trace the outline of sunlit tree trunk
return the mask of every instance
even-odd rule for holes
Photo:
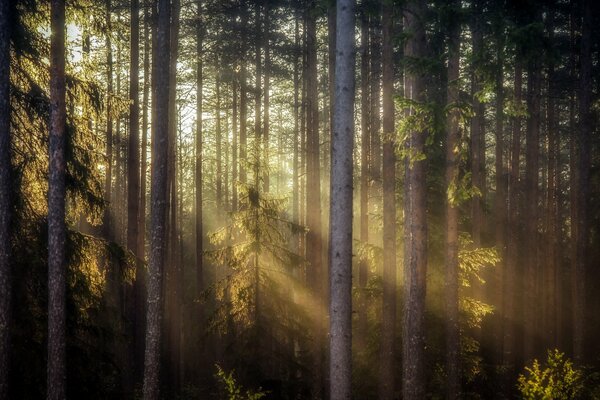
[[[162,274],[165,258],[165,252],[167,205],[167,179],[169,115],[169,48],[170,5],[168,0],[157,0],[158,10],[157,41],[157,53],[164,56],[153,58],[155,69],[156,93],[160,94],[154,101],[154,106],[156,110],[156,126],[152,140],[152,155],[151,206],[151,238],[150,249],[147,318],[143,396],[144,400],[159,400],[159,390],[160,352],[162,307]]]
[[[202,172],[203,164],[203,99],[203,48],[204,22],[202,6],[202,2],[198,2],[197,8],[198,19],[196,29],[196,126],[195,149],[195,231],[195,266],[196,288],[196,298],[200,299],[202,293],[205,288],[204,279],[203,244],[204,233],[203,228],[203,176]],[[199,303],[197,307],[196,316],[202,328],[205,323],[205,314],[203,305]],[[196,356],[209,353],[200,348]],[[203,376],[203,371],[198,370],[198,376]],[[198,339],[202,346],[205,342],[204,340]],[[200,369],[203,365],[199,362],[198,365]],[[203,330],[198,330],[195,332],[200,332]]]
[[[11,349],[10,345],[12,296],[11,239],[12,204],[12,193],[13,183],[11,177],[11,142],[10,121],[11,117],[10,102],[10,43],[11,29],[10,6],[8,1],[1,1],[0,6],[0,244],[0,294],[0,351],[0,399],[9,399],[9,369]]]
[[[111,15],[112,11],[112,7],[111,0],[106,0],[106,30],[107,74],[107,91],[106,114],[106,161],[105,184],[104,193],[105,191],[105,200],[109,206],[105,207],[103,220],[104,232],[106,240],[113,240],[113,224],[111,212],[112,190],[112,169],[113,147],[113,123],[112,112],[113,82],[113,62],[112,41],[111,37],[112,31]]]
[[[240,121],[239,144],[239,180],[241,184],[246,183],[247,179],[247,172],[245,167],[247,151],[247,130],[248,94],[247,71],[246,59],[247,51],[247,42],[246,33],[248,22],[248,14],[246,0],[242,0],[241,9],[241,28],[244,33],[242,38],[239,58],[241,63],[239,76],[240,102],[240,109],[239,113]]]
[[[459,210],[455,191],[458,184],[459,174],[459,146],[460,134],[459,127],[460,111],[458,107],[459,97],[460,57],[460,39],[461,27],[457,16],[453,13],[459,13],[460,3],[456,1],[451,4],[453,21],[450,25],[448,43],[449,51],[447,73],[447,106],[450,110],[447,117],[446,156],[445,176],[446,188],[445,277],[446,329],[446,369],[447,373],[446,390],[446,399],[451,400],[460,399],[460,383],[461,379],[460,358],[459,300],[458,296],[459,286],[459,264],[458,253],[459,249],[458,234]]]
[[[337,14],[334,111],[334,121],[332,139],[330,236],[330,269],[331,273],[330,286],[330,392],[330,400],[349,400],[351,396],[351,364],[352,354],[351,350],[352,326],[352,231],[354,112],[355,60],[354,25],[354,0],[338,0],[337,5]]]
[[[221,211],[223,203],[223,185],[222,152],[222,140],[221,117],[221,79],[218,71],[215,80],[215,94],[216,100],[215,117],[215,121],[216,159],[216,201],[217,209]],[[216,61],[216,65],[219,65],[219,60],[217,57]]]
[[[271,52],[269,40],[270,18],[269,2],[265,2],[264,19],[264,27],[263,38],[265,55],[264,66],[264,107],[263,130],[263,158],[267,167],[263,172],[264,186],[264,190],[267,194],[269,192],[270,184],[269,171],[268,167],[269,163],[269,153],[270,107],[270,86]]]
[[[395,374],[394,357],[396,349],[396,284],[397,280],[396,259],[396,178],[396,171],[394,115],[394,104],[393,100],[394,84],[393,43],[393,9],[392,4],[384,0],[381,7],[382,15],[382,83],[383,94],[382,98],[383,108],[383,174],[382,178],[383,200],[383,294],[382,331],[379,374],[379,399],[384,400],[393,400],[395,392]]]
[[[426,184],[425,161],[421,159],[410,160],[425,151],[425,137],[428,131],[414,131],[409,133],[407,144],[408,156],[405,161],[405,228],[404,299],[402,347],[402,373],[403,379],[402,397],[406,400],[416,400],[425,398],[424,365],[425,346],[424,337],[424,326],[427,259]],[[414,0],[407,3],[404,13],[404,29],[410,35],[405,44],[404,53],[406,57],[423,57],[426,52],[426,41],[424,21],[427,4],[421,0]],[[424,71],[406,70],[405,81],[405,96],[414,101],[421,102],[425,100],[424,93]]]
[[[51,33],[50,88],[50,124],[49,147],[48,208],[48,331],[47,400],[66,400],[66,271],[65,246],[67,229],[65,220],[66,174],[65,148],[66,144],[65,127],[66,123],[65,48],[65,3],[61,0],[51,0]]]
[[[369,49],[368,45],[369,37],[366,11],[363,6],[360,15],[361,47],[360,51],[361,55],[361,63],[360,70],[361,82],[360,86],[361,98],[361,159],[360,182],[360,240],[363,246],[367,245],[369,241],[369,191],[370,137],[369,122],[370,118],[369,67]],[[363,257],[359,262],[358,283],[361,290],[360,297],[360,303],[358,307],[359,318],[358,325],[358,342],[361,347],[366,346],[367,335],[368,331],[368,319],[367,287],[369,276],[369,266],[367,258]]]

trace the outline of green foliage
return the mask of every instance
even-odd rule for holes
[[[567,400],[580,398],[584,388],[582,371],[575,368],[570,360],[561,352],[558,349],[548,350],[547,359],[543,366],[536,358],[531,367],[525,367],[525,372],[518,377],[518,388],[524,399],[539,400]]]
[[[236,382],[233,370],[228,373],[223,370],[219,365],[216,365],[217,371],[216,376],[222,384],[227,394],[227,400],[258,400],[266,396],[268,392],[264,391],[260,388],[256,391],[249,389],[244,389],[241,385]]]

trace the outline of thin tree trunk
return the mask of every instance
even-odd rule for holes
[[[160,347],[161,335],[162,303],[162,271],[165,259],[166,220],[167,214],[167,180],[169,114],[169,46],[170,5],[168,0],[157,0],[158,8],[157,53],[163,55],[153,59],[156,75],[156,93],[159,94],[153,102],[156,109],[156,126],[152,142],[152,162],[153,166],[151,188],[151,233],[146,337],[143,396],[144,400],[159,400]]]
[[[13,183],[11,177],[11,144],[10,121],[11,117],[10,106],[10,45],[11,29],[10,6],[8,1],[1,1],[0,6],[0,244],[0,293],[3,293],[0,297],[0,399],[9,399],[9,371],[11,350],[10,343],[12,307],[12,282],[11,251],[12,191]]]
[[[472,74],[472,90],[474,115],[472,120],[471,129],[471,148],[472,170],[472,184],[481,192],[481,196],[475,196],[472,200],[472,236],[475,247],[481,247],[483,219],[483,208],[482,208],[485,180],[485,173],[483,165],[485,161],[481,156],[485,144],[484,137],[484,104],[477,98],[477,94],[482,90],[481,80],[479,76],[478,66],[481,62],[483,47],[483,29],[480,22],[481,16],[481,4],[478,2],[473,2],[473,19],[471,28],[472,34],[472,44],[474,57]],[[481,288],[477,288],[477,292],[481,292]]]
[[[215,85],[216,107],[215,111],[216,129],[216,170],[216,203],[218,211],[222,210],[223,201],[222,194],[223,190],[222,173],[222,141],[221,118],[221,79],[218,71],[215,78]],[[215,64],[219,65],[218,57]]]
[[[65,4],[63,0],[51,0],[51,57],[50,80],[50,120],[48,198],[48,333],[47,400],[61,400],[66,399],[66,265],[65,253],[66,235],[65,208],[66,186],[66,156],[65,152],[66,140],[65,127],[66,123],[65,80]]]
[[[107,240],[114,240],[113,233],[113,224],[111,212],[112,207],[110,207],[112,199],[112,170],[113,138],[112,97],[114,96],[113,89],[113,63],[112,42],[111,38],[112,30],[111,16],[112,10],[111,0],[106,0],[106,30],[107,72],[107,91],[106,114],[106,164],[105,187],[105,200],[107,204],[104,211],[103,223],[104,229],[104,235]]]
[[[203,176],[202,172],[203,162],[203,74],[203,33],[204,29],[203,20],[202,2],[198,2],[197,6],[198,20],[196,30],[196,124],[195,151],[195,259],[196,289],[196,298],[198,302],[196,315],[202,327],[205,323],[205,317],[204,308],[199,300],[205,288],[204,279],[203,246],[203,240],[204,236],[203,227]],[[197,356],[204,354],[209,354],[200,347]],[[199,338],[196,340],[202,345],[204,341]],[[199,376],[203,376],[202,371],[198,371]],[[201,368],[202,364],[197,364]]]
[[[447,90],[447,102],[450,109],[447,120],[446,163],[445,171],[446,189],[446,224],[445,263],[446,291],[445,295],[446,307],[446,353],[447,387],[446,396],[447,400],[455,400],[460,398],[460,383],[461,379],[460,366],[460,340],[459,317],[459,266],[458,253],[459,249],[458,234],[459,209],[455,191],[459,177],[459,147],[460,133],[459,128],[460,110],[458,109],[459,95],[460,61],[460,40],[461,26],[457,19],[453,19],[449,31],[449,52],[447,76],[448,81]],[[454,12],[459,13],[460,2],[456,1],[451,4]]]
[[[393,400],[396,388],[394,362],[396,335],[396,284],[397,280],[396,263],[396,190],[395,186],[396,176],[394,113],[393,93],[394,89],[393,41],[393,6],[388,1],[382,1],[382,69],[383,95],[382,99],[383,107],[383,174],[383,274],[382,278],[383,286],[382,332],[379,375],[379,399],[384,400]]]
[[[248,100],[247,96],[248,89],[247,76],[246,53],[247,39],[245,33],[247,29],[248,19],[248,14],[246,1],[242,0],[241,28],[244,33],[241,44],[240,53],[240,89],[240,109],[239,113],[240,121],[239,146],[239,179],[240,183],[245,184],[247,180],[246,162],[247,148],[247,124]]]
[[[403,358],[402,365],[403,382],[402,397],[406,400],[417,400],[425,397],[424,367],[425,346],[424,337],[424,326],[427,256],[426,190],[425,160],[409,160],[414,157],[408,156],[405,161],[406,176],[405,181],[405,255],[404,278],[405,285],[404,296],[404,317],[402,341]],[[423,19],[425,18],[426,4],[421,0],[408,2],[404,14],[404,30],[411,35],[405,45],[404,56],[420,58],[425,55],[427,46]],[[424,72],[406,71],[405,96],[413,101],[424,102]],[[415,131],[409,133],[407,145],[410,154],[422,154],[424,150],[426,131]]]
[[[353,166],[354,122],[355,56],[354,29],[355,21],[353,0],[338,0],[337,5],[337,12],[334,122],[332,140],[330,236],[330,266],[331,270],[330,289],[331,298],[330,303],[330,400],[349,400],[351,396],[351,365],[352,277],[352,232]]]
[[[263,38],[265,51],[264,70],[264,107],[263,130],[263,159],[266,167],[263,172],[263,179],[264,191],[268,194],[270,185],[269,174],[269,140],[270,118],[270,78],[271,58],[269,38],[270,16],[269,11],[269,2],[265,2],[264,19],[264,27]]]

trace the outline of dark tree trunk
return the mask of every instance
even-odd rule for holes
[[[396,186],[396,171],[394,115],[394,105],[393,101],[394,83],[393,44],[393,6],[388,1],[382,1],[382,45],[383,133],[384,137],[383,146],[383,175],[382,179],[383,199],[383,294],[382,331],[379,374],[379,398],[383,400],[393,400],[395,392],[395,367],[394,363],[396,335],[396,284],[397,280],[396,263]]]
[[[11,238],[12,204],[11,153],[12,155],[11,145],[10,122],[11,117],[10,106],[10,42],[11,30],[10,5],[8,1],[1,1],[0,6],[0,244],[0,293],[3,293],[0,297],[0,399],[8,399],[9,389],[9,376],[10,346],[12,297]]]
[[[406,400],[417,400],[425,397],[424,367],[425,345],[424,338],[425,334],[424,327],[427,257],[426,186],[425,160],[409,160],[413,156],[408,156],[405,161],[405,248],[404,280],[405,284],[404,297],[402,348],[403,359],[402,364],[403,382],[402,397]],[[410,36],[405,45],[404,53],[406,57],[424,57],[426,53],[426,41],[424,21],[427,4],[421,0],[415,0],[407,4],[404,13],[404,29]],[[425,100],[424,71],[408,71],[405,76],[405,96],[414,101],[421,102]],[[426,131],[414,131],[409,133],[407,148],[410,155],[421,154],[425,151],[425,141]]]
[[[248,92],[246,54],[247,40],[246,33],[248,22],[248,14],[246,1],[242,0],[241,23],[241,28],[243,35],[240,51],[240,64],[241,62],[239,79],[240,99],[240,109],[239,113],[240,121],[239,144],[239,182],[243,184],[247,182],[247,172],[245,167],[247,151],[247,132]]]
[[[521,116],[517,114],[512,119],[511,161],[510,166],[509,189],[509,225],[511,229],[511,233],[508,237],[505,279],[506,285],[509,289],[505,296],[505,313],[507,324],[504,331],[503,352],[504,364],[514,368],[517,361],[515,352],[517,327],[517,306],[518,281],[516,277],[519,260],[519,246],[521,231],[518,218],[519,214],[520,161],[521,145]],[[514,70],[514,101],[517,107],[521,107],[522,97],[522,66],[517,59]]]
[[[142,128],[140,182],[139,210],[137,255],[141,262],[145,262],[145,241],[146,219],[146,198],[148,127],[148,114],[150,83],[150,63],[149,14],[148,7],[145,7],[144,14],[144,58],[143,62],[144,78],[142,108]],[[144,267],[138,276],[136,269],[135,316],[135,344],[136,348],[135,365],[136,372],[135,373],[136,382],[143,380],[144,346],[145,318],[146,276],[146,272]]]
[[[539,193],[538,185],[539,167],[539,147],[541,70],[540,60],[533,60],[528,69],[528,94],[527,105],[529,117],[527,123],[525,186],[525,239],[524,248],[528,250],[525,252],[524,301],[524,361],[529,361],[537,355],[539,332],[537,328],[539,311],[537,278],[539,273],[537,264],[538,260],[537,248],[538,244],[538,215]]]
[[[269,2],[265,2],[264,19],[264,29],[263,36],[265,56],[264,64],[264,107],[263,130],[263,159],[266,166],[263,172],[264,186],[264,190],[267,194],[270,188],[269,169],[269,140],[270,118],[270,78],[271,58],[269,38],[269,26],[270,17]]]
[[[481,192],[481,196],[474,196],[472,200],[472,237],[476,248],[481,246],[483,222],[483,206],[485,187],[485,171],[484,166],[485,160],[482,156],[485,150],[484,127],[484,114],[485,110],[484,105],[476,96],[482,89],[479,67],[483,56],[483,28],[481,25],[481,2],[473,2],[473,18],[471,27],[473,54],[473,65],[471,73],[472,84],[473,108],[474,115],[472,119],[471,128],[471,142],[472,184]],[[481,288],[476,288],[476,291],[481,292]]]
[[[455,400],[460,398],[460,383],[461,379],[460,366],[460,340],[459,317],[459,263],[458,254],[459,250],[458,231],[459,212],[456,194],[452,188],[457,187],[459,176],[459,156],[458,152],[460,136],[459,128],[460,110],[458,109],[459,95],[460,59],[460,35],[461,27],[457,17],[449,27],[449,53],[447,73],[448,84],[447,95],[447,102],[450,109],[447,119],[446,164],[445,170],[446,190],[446,231],[445,256],[446,280],[445,284],[446,318],[446,353],[447,387],[446,396],[447,400]],[[453,12],[459,13],[460,2],[452,2]]]
[[[591,56],[592,6],[590,0],[581,0],[581,10],[583,18],[580,57],[581,66],[579,107],[580,125],[578,130],[577,141],[579,151],[578,170],[577,215],[577,232],[576,259],[574,275],[573,314],[573,350],[575,361],[582,365],[586,360],[585,352],[586,348],[586,284],[585,286],[589,250],[590,226],[590,173],[591,155],[590,151],[592,131],[592,113],[591,108],[592,86],[592,60]]]
[[[166,222],[167,210],[167,181],[169,113],[169,47],[170,4],[168,0],[158,0],[157,54],[163,55],[152,60],[155,65],[156,94],[159,94],[153,102],[156,109],[156,126],[152,143],[152,162],[153,166],[151,188],[151,232],[147,316],[144,381],[143,394],[144,400],[159,400],[159,390],[160,352],[162,307],[162,274],[165,258]]]
[[[320,190],[320,160],[319,119],[317,77],[317,57],[315,1],[310,0],[308,5],[306,20],[307,50],[307,72],[306,79],[307,85],[306,108],[307,112],[306,133],[306,160],[307,164],[306,191],[306,205],[321,205]],[[313,330],[314,338],[314,375],[313,398],[321,398],[323,393],[323,384],[322,380],[323,360],[322,348],[323,342],[321,320],[321,307],[322,301],[321,284],[324,277],[322,269],[322,225],[320,207],[307,206],[307,225],[308,229],[306,249],[310,269],[307,273],[307,284],[313,291],[315,305],[314,314],[314,326]]]
[[[65,250],[66,236],[65,207],[66,188],[65,184],[66,170],[65,148],[66,144],[65,127],[66,123],[65,82],[65,3],[61,0],[51,0],[51,57],[50,80],[50,125],[49,148],[48,209],[48,333],[47,400],[66,400],[66,267]]]
[[[216,205],[219,212],[222,210],[223,200],[223,182],[222,177],[223,173],[222,166],[222,140],[221,117],[221,79],[218,71],[215,80],[215,93],[216,101],[215,118],[216,124],[215,128],[216,132],[215,138],[216,142]],[[219,61],[217,57],[216,65],[219,65]]]
[[[355,62],[354,24],[355,26],[354,0],[339,0],[337,4],[337,14],[334,111],[334,120],[332,142],[330,236],[330,269],[331,273],[330,286],[331,299],[330,304],[330,400],[351,400],[352,318],[352,228],[354,117]]]
[[[139,253],[139,223],[140,215],[139,211],[140,187],[140,166],[139,115],[139,0],[132,0],[130,8],[131,13],[130,58],[129,101],[129,134],[127,166],[127,247],[136,258],[135,280],[133,290],[133,299],[130,310],[133,321],[133,345],[130,351],[131,363],[134,371],[137,370],[137,351],[140,347],[137,340],[141,338],[138,334],[142,314],[136,313],[139,309],[138,305],[144,284],[144,267],[141,261],[144,253]]]

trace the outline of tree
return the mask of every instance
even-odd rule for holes
[[[461,27],[458,15],[460,11],[460,2],[454,1],[451,5],[451,11],[448,42],[449,53],[447,73],[448,84],[447,95],[447,122],[445,179],[446,183],[446,225],[445,250],[446,286],[446,355],[447,385],[446,399],[453,400],[460,398],[460,383],[461,379],[460,366],[459,295],[459,260],[458,256],[459,248],[459,241],[458,228],[459,214],[457,188],[459,177],[459,142],[460,138],[459,123],[460,116],[459,95],[460,63],[460,39]]]
[[[335,99],[332,140],[330,235],[330,295],[330,396],[331,400],[351,399],[351,366],[352,274],[352,227],[354,114],[355,58],[354,28],[355,24],[354,0],[339,0],[337,4],[336,57],[335,68]]]
[[[426,130],[411,129],[406,140],[405,172],[405,240],[404,283],[405,281],[402,346],[403,352],[402,370],[404,386],[401,392],[405,400],[422,399],[425,395],[424,368],[424,325],[427,254],[427,229],[425,195],[425,162],[424,158]],[[425,55],[427,46],[424,23],[426,3],[420,0],[413,0],[408,3],[404,12],[404,29],[410,35],[405,44],[404,53],[408,59],[421,60]],[[409,112],[413,115],[420,113],[425,99],[424,71],[413,68],[405,70],[405,97],[414,103]]]
[[[592,8],[590,0],[581,0],[581,13],[583,17],[580,58],[581,64],[579,108],[580,124],[578,131],[577,140],[579,151],[578,177],[577,214],[577,228],[576,261],[574,274],[573,301],[573,321],[574,325],[573,340],[573,348],[575,361],[580,364],[585,361],[585,320],[586,276],[589,250],[589,207],[590,185],[590,172],[591,156],[590,149],[592,130],[591,98],[592,82],[591,36],[592,24]]]
[[[0,292],[3,296],[0,296],[0,399],[8,398],[9,372],[12,295],[11,229],[12,215],[12,196],[11,161],[10,100],[10,38],[11,34],[10,23],[10,6],[8,1],[1,1],[0,6],[0,244]]]
[[[48,347],[47,396],[48,400],[61,400],[66,398],[66,266],[65,249],[66,237],[65,206],[66,188],[65,183],[66,169],[65,148],[66,142],[65,127],[66,123],[65,42],[65,3],[61,0],[52,0],[51,5],[51,44],[50,123],[49,156],[48,207]]]
[[[382,178],[383,200],[383,251],[384,255],[383,266],[383,303],[379,393],[379,399],[393,399],[395,391],[394,361],[396,333],[396,284],[397,280],[396,263],[396,171],[394,111],[393,95],[394,87],[393,40],[393,5],[388,0],[383,0],[381,9],[382,17],[382,63],[383,145],[383,174]]]
[[[160,344],[161,336],[162,302],[162,272],[165,260],[166,221],[167,211],[167,181],[169,114],[169,99],[167,95],[169,88],[169,46],[170,5],[168,0],[157,0],[157,53],[163,56],[152,59],[155,65],[157,98],[154,102],[157,123],[152,141],[152,161],[153,167],[151,183],[151,241],[150,248],[146,340],[143,394],[145,400],[159,400]]]

